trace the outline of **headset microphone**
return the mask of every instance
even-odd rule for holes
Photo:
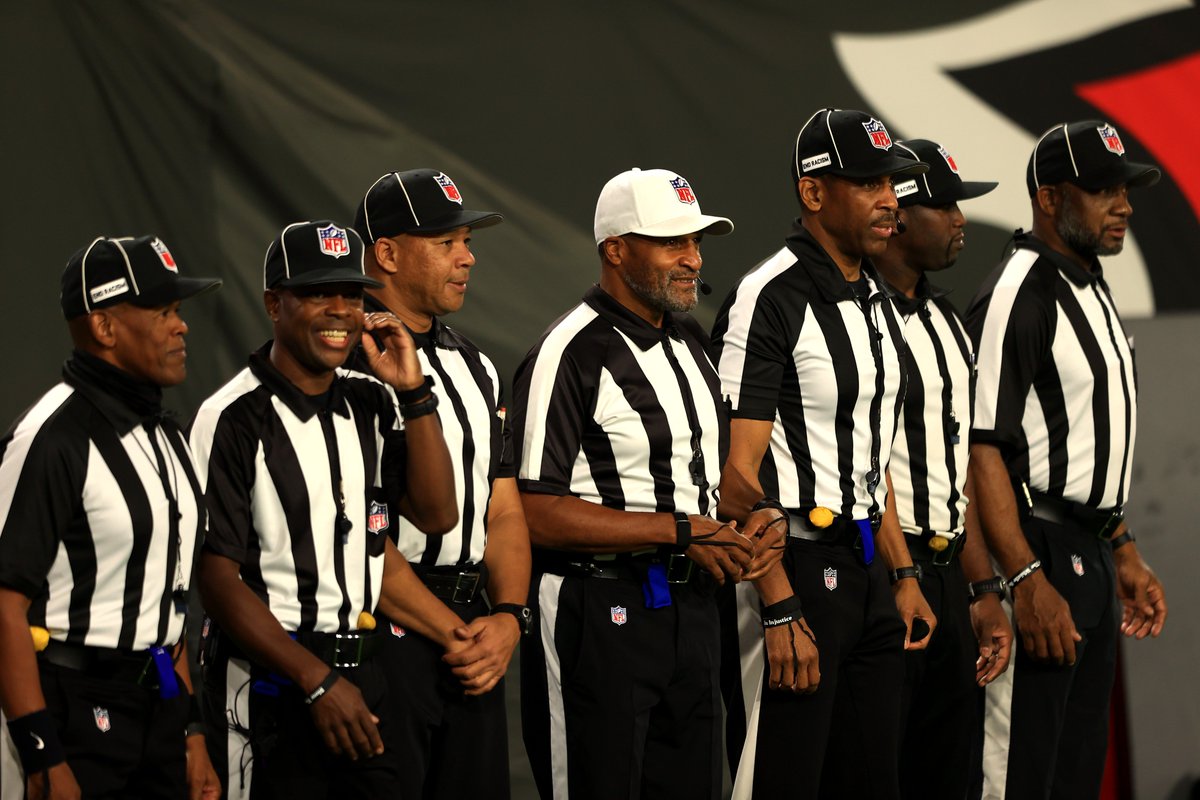
[[[699,291],[706,296],[712,294],[712,287],[706,284],[698,275],[696,279],[699,287]]]
[[[899,235],[905,233],[908,227],[897,217],[896,226],[896,235]]]

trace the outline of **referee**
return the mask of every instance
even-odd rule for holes
[[[894,294],[894,302],[902,317],[907,347],[907,388],[888,470],[898,515],[917,574],[901,580],[917,580],[939,623],[926,649],[908,651],[902,710],[901,787],[904,797],[964,798],[978,771],[982,698],[980,687],[1006,670],[1013,632],[1000,602],[1003,583],[994,576],[973,515],[968,520],[966,484],[974,363],[973,347],[957,312],[942,290],[930,283],[929,275],[953,266],[965,244],[965,219],[958,202],[984,195],[996,187],[995,182],[963,182],[951,153],[935,142],[913,138],[895,145],[930,166],[929,172],[897,183],[897,234],[873,263]]]
[[[70,258],[62,276],[61,305],[75,349],[63,367],[63,380],[28,409],[0,441],[0,701],[24,774],[0,774],[2,798],[137,797],[151,798],[216,797],[220,792],[190,700],[191,686],[183,632],[195,549],[206,528],[205,506],[185,438],[175,418],[161,407],[162,388],[179,384],[186,378],[186,324],[179,314],[180,301],[218,288],[220,280],[182,277],[171,252],[159,237],[97,238]]]
[[[366,272],[383,285],[369,290],[364,302],[367,311],[395,313],[412,336],[423,371],[434,377],[439,421],[450,450],[460,522],[443,536],[430,537],[398,515],[392,530],[399,550],[432,593],[467,624],[460,636],[472,645],[445,658],[444,646],[418,634],[387,638],[383,653],[389,678],[390,740],[401,762],[399,797],[509,798],[508,732],[502,679],[522,633],[528,629],[531,614],[526,605],[530,575],[529,539],[516,482],[499,375],[491,360],[462,334],[444,324],[439,317],[461,309],[475,262],[470,245],[473,231],[502,221],[498,213],[464,209],[462,196],[451,178],[438,170],[421,169],[383,174],[367,191],[356,213],[355,228],[366,243]],[[463,769],[463,754],[469,754],[470,769]]]
[[[514,438],[518,445],[518,481],[534,547],[535,633],[521,658],[523,731],[537,786],[542,798],[718,798],[720,789],[719,625],[714,593],[717,581],[739,580],[752,557],[752,540],[713,519],[728,432],[718,381],[705,352],[708,337],[687,313],[696,305],[703,234],[727,235],[734,227],[727,218],[703,215],[688,180],[672,171],[632,169],[612,178],[599,193],[593,228],[601,265],[600,282],[545,333],[517,370],[514,387]]]
[[[385,634],[374,625],[377,604],[388,616],[430,636],[446,636],[461,624],[417,581],[388,538],[391,502],[424,529],[440,533],[455,524],[450,461],[434,413],[437,407],[403,326],[393,319],[362,313],[363,286],[379,286],[363,272],[363,245],[355,232],[327,221],[289,224],[269,247],[265,261],[264,301],[276,337],[251,356],[249,365],[201,406],[190,435],[213,517],[197,575],[205,605],[218,629],[209,631],[205,654],[211,717],[221,726],[211,748],[228,795],[298,798],[391,797],[399,776],[395,753],[384,750],[379,726],[386,728],[386,679],[375,655]],[[372,371],[396,391],[407,447],[392,448],[398,429],[393,398],[373,376],[340,369],[364,330],[373,330],[387,348],[385,354],[368,338],[365,347]]]
[[[1117,130],[1109,123],[1091,120],[1053,126],[1040,137],[1028,162],[1026,178],[1033,214],[1033,234],[1016,231],[1013,251],[989,277],[967,313],[967,324],[980,358],[970,463],[980,515],[990,551],[1007,576],[1019,646],[1008,680],[989,686],[984,755],[985,792],[996,797],[1097,797],[1106,755],[1109,699],[1115,672],[1118,632],[1139,638],[1159,635],[1168,613],[1162,586],[1141,557],[1123,515],[1131,480],[1137,409],[1136,375],[1132,342],[1123,327],[1097,257],[1121,252],[1132,209],[1129,190],[1154,184],[1161,177],[1158,168],[1129,161]]]
[[[731,407],[731,449],[722,479],[722,513],[739,519],[751,510],[768,506],[785,508],[791,523],[783,561],[753,586],[737,586],[736,603],[726,609],[725,685],[729,712],[729,747],[737,797],[897,797],[897,751],[904,647],[923,646],[923,636],[906,637],[906,624],[917,618],[934,621],[915,581],[900,580],[894,599],[885,566],[909,571],[912,563],[892,511],[880,529],[887,495],[884,474],[905,388],[905,349],[901,319],[868,259],[881,255],[897,228],[894,178],[926,172],[928,166],[895,147],[883,122],[861,111],[824,109],[813,114],[797,134],[790,172],[801,213],[784,247],[746,274],[726,299],[712,331],[723,390]]]

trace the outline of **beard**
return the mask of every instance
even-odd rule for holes
[[[623,280],[629,289],[650,307],[662,312],[685,313],[694,309],[698,301],[697,288],[694,282],[690,289],[681,289],[672,286],[670,275],[646,269],[633,272],[628,270],[622,273]]]
[[[1078,254],[1086,258],[1119,254],[1123,248],[1123,241],[1119,240],[1113,245],[1106,246],[1102,244],[1102,232],[1090,230],[1085,226],[1078,208],[1073,200],[1067,200],[1062,205],[1061,213],[1056,223],[1056,231],[1065,244]]]

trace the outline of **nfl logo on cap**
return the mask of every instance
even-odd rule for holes
[[[350,247],[345,229],[332,224],[328,226],[317,229],[321,253],[337,258],[350,254]]]
[[[955,162],[953,158],[944,147],[938,146],[937,151],[943,158],[951,170],[951,171],[958,175],[958,170]]]
[[[627,620],[627,611],[625,607],[620,606],[610,607],[611,622],[619,626],[624,625]]]
[[[875,118],[871,118],[868,122],[861,123],[868,134],[872,144],[875,148],[887,150],[893,145],[889,134],[883,123]]]
[[[171,272],[178,273],[178,268],[171,254],[164,243],[158,238],[154,238],[151,243],[151,247],[158,256],[164,267]]]
[[[443,173],[439,173],[438,175],[434,176],[434,180],[442,190],[448,200],[462,205],[463,200],[457,188],[451,179]]]
[[[1105,124],[1097,129],[1106,149],[1117,155],[1122,155],[1125,151],[1123,144],[1115,128],[1109,124]]]
[[[836,568],[824,568],[824,585],[830,592],[837,588],[837,572]]]
[[[670,180],[671,185],[675,190],[680,203],[693,204],[697,201],[694,193],[687,181],[680,176]]]

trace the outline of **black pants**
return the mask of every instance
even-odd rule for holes
[[[130,681],[99,678],[82,672],[41,662],[40,671],[42,688],[49,711],[65,749],[67,761],[85,798],[179,798],[187,796],[185,731],[188,713],[188,701],[180,681],[181,695],[169,700],[160,699],[156,690],[148,690]]]
[[[507,800],[510,796],[507,733],[503,680],[488,693],[475,697],[465,697],[462,686],[442,660],[443,649],[433,642],[381,619],[380,624],[386,636],[381,656],[388,682],[389,736],[384,746],[395,753],[400,767],[394,797],[405,799],[470,798],[474,800]],[[470,604],[453,604],[451,608],[467,622],[488,613],[481,597]]]
[[[380,719],[379,728],[386,745],[384,754],[355,761],[333,754],[321,739],[299,689],[238,658],[221,658],[205,669],[206,719],[210,729],[208,740],[210,756],[222,783],[223,798],[340,800],[344,798],[395,798],[399,773],[395,751],[387,748],[389,722],[385,706],[387,694],[383,668],[377,659],[353,669],[339,670],[341,676],[358,686],[369,709]]]
[[[721,787],[721,703],[718,685],[719,623],[711,581],[703,575],[687,585],[671,585],[672,606],[648,610],[638,581],[545,574],[534,578],[537,612],[534,635],[528,639],[521,658],[523,735],[538,789],[543,798],[618,800],[624,798],[717,800]]]
[[[899,797],[897,776],[903,661],[903,629],[882,561],[865,566],[850,547],[789,539],[783,563],[818,644],[821,679],[819,691],[806,695],[767,689],[762,626],[757,613],[757,595],[750,586],[738,586],[736,611],[726,602],[723,615],[726,662],[727,703],[730,708],[728,740],[731,771],[753,759],[753,771],[743,770],[735,776],[735,795],[742,795],[751,779],[753,797],[768,800],[785,797],[862,798],[893,800]],[[742,655],[742,673],[750,683],[732,681],[728,664],[738,664],[733,648]],[[747,725],[757,703],[758,726]],[[753,670],[755,657],[764,667]]]
[[[1037,662],[1026,655],[1019,629],[1016,638],[1010,684],[989,686],[984,759],[986,791],[1010,799],[1075,798],[1093,800],[1099,795],[1107,749],[1109,703],[1115,670],[1120,609],[1115,594],[1115,576],[1110,545],[1084,530],[1031,518],[1022,524],[1024,533],[1050,582],[1067,601],[1082,641],[1076,644],[1076,663],[1069,667]],[[1005,727],[1006,710],[1012,717]]]
[[[965,798],[979,768],[982,690],[975,682],[975,665],[978,655],[978,644],[971,624],[966,583],[958,559],[946,566],[935,565],[926,555],[914,552],[913,559],[923,570],[921,589],[939,623],[926,650],[905,653],[905,684],[902,705],[902,740],[899,771],[902,795],[908,800],[939,798],[958,800]]]

